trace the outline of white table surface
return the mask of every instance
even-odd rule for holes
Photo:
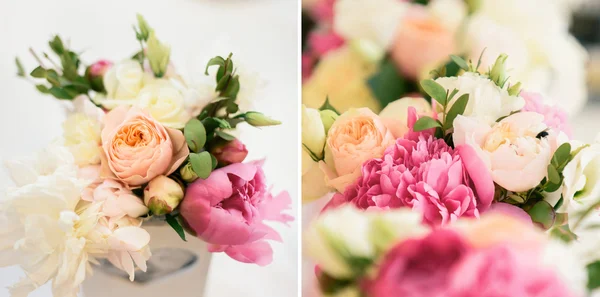
[[[212,55],[226,55],[228,51],[234,51],[234,61],[241,61],[243,65],[258,72],[267,84],[256,107],[260,111],[284,121],[282,126],[260,130],[248,129],[242,138],[250,150],[249,158],[256,159],[269,156],[265,168],[267,177],[277,190],[288,189],[295,203],[291,213],[296,214],[298,207],[298,107],[298,52],[297,17],[298,2],[294,0],[109,0],[98,1],[77,0],[0,0],[0,146],[0,160],[30,153],[41,148],[61,134],[62,111],[55,99],[37,94],[32,85],[15,77],[14,56],[18,54],[30,71],[35,64],[27,52],[30,46],[39,49],[46,48],[46,43],[55,32],[71,39],[73,47],[86,50],[85,56],[87,63],[99,58],[119,60],[129,55],[138,48],[131,26],[135,21],[135,13],[142,13],[156,30],[159,38],[172,46],[173,60],[184,76],[192,69],[196,72],[204,66],[204,59]],[[288,297],[297,296],[298,222],[289,227],[275,226],[282,234],[285,244],[273,243],[274,263],[265,268],[236,262],[221,254],[215,255],[210,269],[206,297],[252,296],[261,297]],[[23,275],[19,268],[0,268],[0,297],[8,296],[5,287],[17,281]],[[51,296],[49,286],[44,286],[30,296]],[[11,184],[5,172],[0,170],[0,187]],[[213,43],[221,39],[220,46]]]

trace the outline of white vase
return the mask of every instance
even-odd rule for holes
[[[179,297],[204,297],[205,287],[212,254],[208,252],[206,243],[195,237],[187,236],[187,242],[183,241],[172,228],[163,222],[156,224],[148,223],[143,226],[151,235],[150,245],[152,256],[148,262],[148,269],[146,273],[136,270],[135,282],[130,282],[127,274],[115,268],[107,261],[103,261],[102,266],[94,266],[94,274],[85,280],[83,287],[83,297],[130,297],[134,296],[155,297],[162,297],[174,294]]]

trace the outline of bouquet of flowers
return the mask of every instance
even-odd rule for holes
[[[582,109],[587,97],[585,67],[587,56],[586,52],[569,32],[569,17],[566,1],[525,0],[306,0],[306,7],[303,50],[303,103],[315,109],[322,105],[326,96],[342,112],[351,107],[368,107],[376,113],[396,99],[420,92],[418,81],[431,77],[430,70],[443,68],[451,75],[456,75],[459,68],[453,66],[448,56],[454,54],[466,60],[476,60],[483,49],[488,50],[481,64],[486,68],[494,63],[493,58],[504,52],[511,57],[508,67],[513,70],[509,81],[512,85],[520,81],[527,90],[541,93],[547,101],[559,106],[571,115]]]
[[[315,132],[303,135],[303,198],[315,199],[333,190],[335,193],[325,208],[325,213],[348,204],[365,211],[378,210],[380,215],[385,216],[385,211],[396,209],[410,209],[418,214],[423,225],[433,228],[452,228],[464,218],[477,219],[488,213],[499,213],[532,225],[569,245],[579,259],[588,264],[590,290],[600,286],[597,226],[600,218],[600,143],[586,144],[571,139],[567,116],[561,109],[545,105],[540,95],[521,90],[521,84],[510,85],[506,68],[507,55],[500,55],[488,71],[480,73],[480,63],[474,64],[457,57],[452,57],[462,72],[459,76],[441,76],[419,82],[428,98],[405,98],[391,103],[378,115],[368,108],[350,109],[339,116],[329,103],[322,112],[305,108],[302,126]],[[386,269],[386,259],[381,263],[370,258],[367,262],[394,275],[406,269],[404,262],[394,262],[396,266]],[[419,281],[427,281],[439,277],[449,280],[441,263],[432,275],[423,272]],[[525,238],[521,231],[507,223],[501,230],[509,237]],[[330,239],[338,258],[350,253],[337,239]],[[382,232],[413,232],[409,227],[377,227]],[[352,218],[339,223],[325,218],[322,222],[330,228],[336,224],[355,224]],[[565,294],[520,295],[515,293],[505,296],[579,296]],[[412,296],[442,296],[415,289]],[[385,289],[374,291],[367,296],[388,296]],[[474,279],[458,285],[475,290]],[[331,277],[343,283],[350,279],[334,273]],[[357,265],[366,265],[363,258],[349,257]],[[497,229],[481,230],[486,235],[495,236]],[[328,256],[316,255],[320,266]],[[434,230],[432,240],[437,242],[438,231]],[[461,293],[455,296],[486,296]],[[364,227],[349,227],[352,233]],[[409,287],[422,285],[407,283]]]
[[[64,135],[42,151],[31,157],[5,162],[16,186],[8,189],[0,204],[0,220],[3,225],[0,235],[0,264],[4,266],[19,264],[27,276],[10,289],[13,296],[25,296],[43,284],[51,282],[54,296],[76,296],[82,283],[100,259],[106,259],[116,267],[128,273],[132,282],[136,269],[146,271],[152,239],[142,224],[149,220],[166,222],[185,241],[187,234],[207,242],[209,252],[224,252],[237,261],[266,265],[273,259],[269,240],[281,240],[279,234],[264,222],[271,221],[286,223],[294,219],[284,211],[290,207],[291,200],[287,192],[272,194],[266,183],[261,161],[244,162],[248,153],[247,148],[232,133],[238,125],[246,123],[256,127],[275,125],[281,123],[255,111],[240,110],[236,99],[242,88],[231,55],[213,57],[206,66],[206,75],[211,77],[212,88],[208,90],[188,85],[170,62],[170,47],[159,40],[154,31],[142,17],[138,15],[138,24],[134,28],[141,49],[131,57],[115,64],[104,59],[85,67],[78,51],[72,50],[58,35],[48,42],[53,55],[31,51],[39,65],[27,76],[21,62],[17,59],[18,75],[33,82],[38,91],[68,102],[68,116],[63,125]]]

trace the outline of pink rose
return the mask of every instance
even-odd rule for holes
[[[104,119],[105,126],[101,132],[102,146],[104,153],[102,157],[102,170],[101,177],[106,178],[116,178],[130,186],[139,186],[159,175],[168,175],[175,171],[189,155],[189,150],[182,132],[178,130],[164,127],[145,112],[136,107],[121,106],[110,111]]]
[[[341,36],[332,31],[322,32],[316,31],[309,34],[308,40],[309,46],[313,54],[314,54],[318,57],[322,56],[333,50],[337,49],[344,45],[345,41]]]
[[[289,208],[291,199],[286,191],[275,196],[271,195],[266,187],[261,161],[251,163],[237,163],[215,170],[206,180],[200,179],[189,185],[184,198],[180,206],[180,210],[187,228],[197,236],[210,244],[209,248],[210,252],[224,252],[235,260],[247,263],[255,263],[261,266],[269,264],[272,260],[272,250],[267,240],[274,240],[281,241],[279,234],[263,222],[267,220],[278,221],[284,223],[291,222],[294,218],[281,212]]]
[[[403,138],[399,139],[385,151],[383,157],[367,161],[362,167],[362,175],[353,186],[349,187],[343,194],[337,194],[328,207],[345,202],[350,202],[363,209],[372,207],[387,208],[410,207],[421,212],[426,223],[433,225],[445,225],[461,217],[479,217],[480,212],[486,211],[491,205],[494,194],[494,185],[486,167],[477,156],[472,148],[464,146],[453,149],[441,139],[436,139],[427,132],[413,132],[412,130]],[[416,120],[414,107],[410,109],[409,126],[413,126]]]
[[[106,60],[100,60],[92,64],[89,68],[89,74],[93,77],[102,77],[113,65],[112,61]]]
[[[511,246],[501,245],[479,250],[475,250],[464,257],[452,271],[448,289],[444,296],[455,297],[570,297],[576,296],[568,288],[555,272],[544,267],[539,261],[539,254],[525,252],[515,249]]]
[[[449,55],[455,52],[456,47],[454,33],[443,25],[442,22],[427,12],[425,8],[420,6],[413,6],[411,12],[407,14],[400,25],[393,45],[391,51],[392,57],[401,71],[408,77],[414,79],[418,77],[428,67],[433,66],[448,59]]]
[[[410,297],[441,297],[446,296],[446,290],[450,281],[450,271],[470,249],[467,243],[454,231],[438,229],[421,239],[410,239],[402,242],[388,252],[382,260],[378,273],[374,280],[366,282],[365,290],[370,297],[391,297],[395,296]]]
[[[492,126],[474,118],[459,116],[455,119],[453,139],[456,146],[467,145],[472,147],[490,172],[495,183],[510,191],[518,192],[530,190],[538,185],[546,175],[548,165],[557,146],[556,134],[553,130],[546,131],[545,135],[540,133],[544,132],[547,127],[543,122],[545,117],[535,112],[522,112],[509,116]]]
[[[119,181],[111,179],[105,179],[103,180],[99,180],[87,187],[82,194],[82,200],[90,202],[103,202],[102,207],[100,211],[112,221],[118,220],[126,216],[133,218],[137,218],[148,213],[148,209],[140,198],[136,196],[122,184]]]
[[[572,137],[572,130],[569,122],[567,113],[562,109],[558,107],[554,106],[550,106],[545,104],[542,96],[537,93],[533,93],[522,91],[520,96],[525,99],[525,105],[521,111],[527,111],[536,112],[544,116],[544,123],[549,127],[557,131],[561,131],[565,133],[569,138]]]
[[[248,151],[243,143],[237,139],[233,139],[235,140],[230,141],[223,145],[216,147],[212,149],[212,153],[216,158],[221,166],[225,166],[230,164],[243,162],[247,155]]]

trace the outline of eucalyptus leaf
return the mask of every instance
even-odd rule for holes
[[[429,79],[426,79],[421,81],[421,86],[425,92],[443,106],[446,106],[447,102],[446,100],[447,98],[447,92],[445,88],[443,87],[438,83],[433,80]]]
[[[571,152],[571,146],[570,144],[566,142],[557,148],[552,158],[552,165],[553,165],[557,168],[563,167],[569,160]]]
[[[179,222],[176,217],[171,215],[172,214],[166,214],[165,217],[167,222],[177,233],[183,241],[187,241],[186,238],[184,230],[182,226]]]
[[[237,138],[236,137],[232,135],[222,131],[218,130],[216,130],[215,133],[221,138],[227,141],[232,141]]]
[[[545,191],[549,193],[555,192],[556,191],[561,187],[561,183],[554,183],[550,182],[545,185],[544,190]]]
[[[590,264],[586,267],[588,274],[588,282],[587,286],[589,290],[593,290],[599,288],[600,286],[600,261],[597,261]]]
[[[45,78],[47,74],[47,71],[41,66],[37,66],[30,74],[31,76],[35,78]]]
[[[218,165],[218,161],[216,157],[215,156],[211,154],[212,166],[213,171],[217,166]]]
[[[36,89],[40,92],[46,94],[48,94],[50,92],[48,87],[44,85],[38,84],[40,85],[36,85]]]
[[[213,167],[212,157],[210,153],[206,151],[199,153],[190,153],[189,157],[192,165],[192,170],[197,174],[199,178],[205,179],[209,177]]]
[[[187,122],[184,128],[184,134],[187,144],[191,151],[198,153],[204,146],[206,142],[207,137],[206,130],[203,124],[199,120],[195,119],[191,119],[191,120]]]
[[[413,129],[416,132],[426,130],[432,128],[440,127],[442,126],[439,121],[436,120],[430,117],[420,117],[415,123]]]
[[[464,70],[467,71],[469,71],[469,67],[466,61],[462,58],[458,56],[454,55],[450,55],[451,60],[459,67]]]
[[[556,168],[553,164],[549,164],[547,168],[548,176],[549,181],[554,184],[560,184],[561,182],[561,178],[559,173]]]
[[[540,226],[546,230],[550,229],[554,224],[556,218],[556,214],[553,207],[549,203],[545,201],[539,201],[530,209],[526,212],[531,216],[533,222]]]
[[[462,115],[464,112],[468,103],[469,98],[469,94],[464,94],[458,98],[452,105],[445,118],[444,127],[445,131],[451,128],[455,119],[458,115]]]
[[[59,99],[67,99],[69,100],[75,98],[68,92],[64,88],[56,87],[52,87],[49,89],[49,93],[55,97]]]

